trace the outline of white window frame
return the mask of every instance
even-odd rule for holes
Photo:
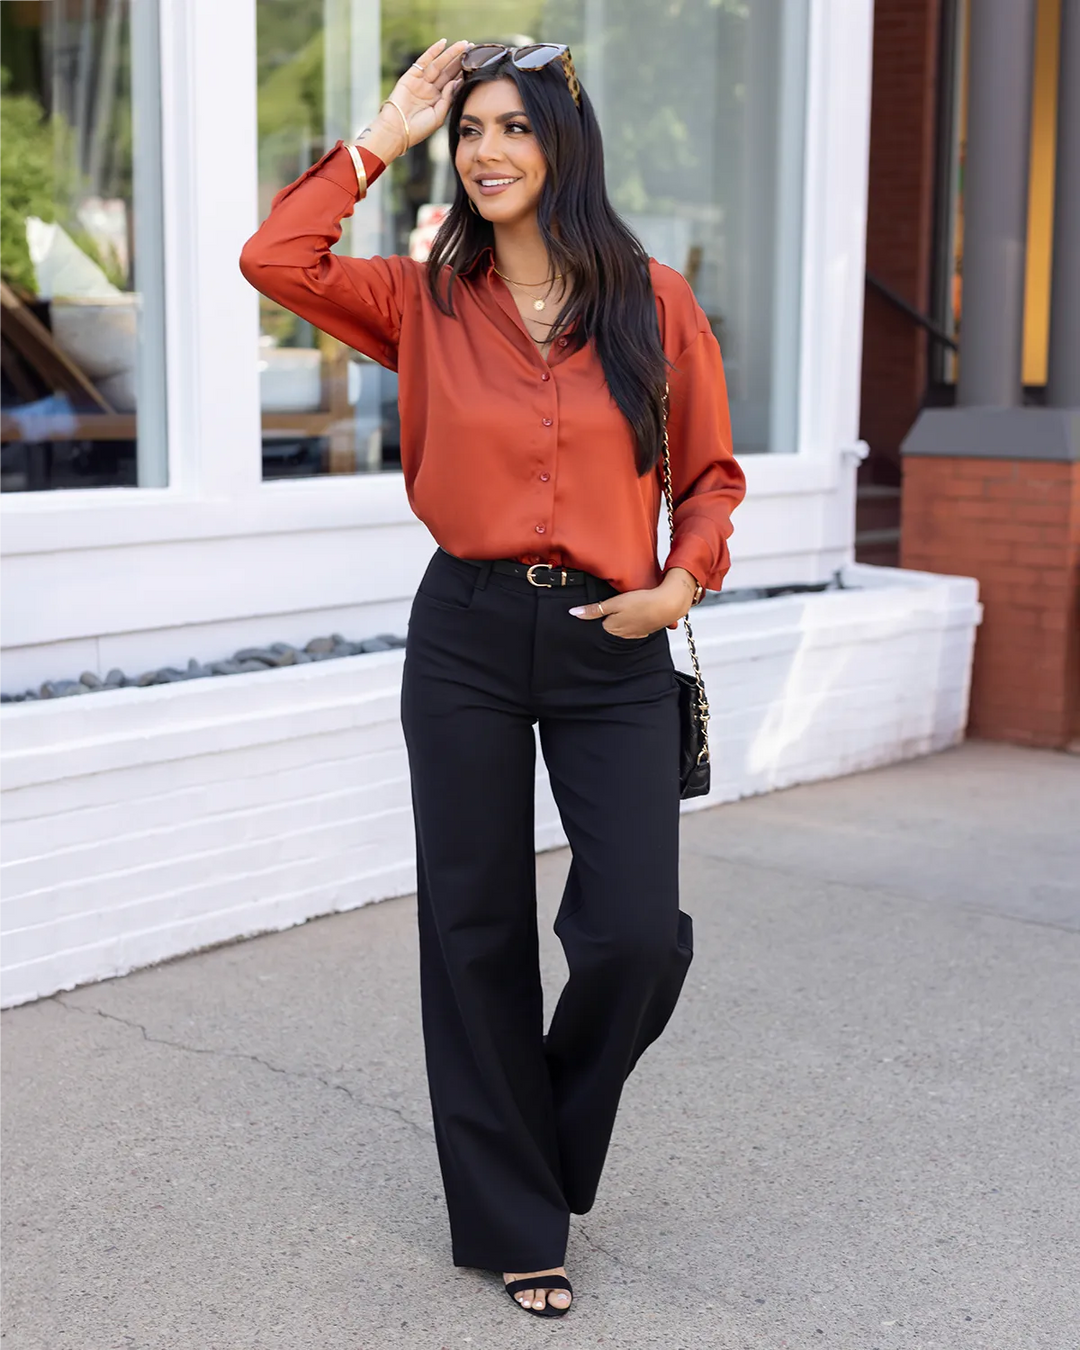
[[[106,548],[135,544],[339,529],[414,522],[399,473],[263,481],[257,364],[258,312],[256,296],[238,272],[238,251],[257,224],[256,0],[232,0],[226,5],[160,0],[163,184],[169,468],[168,488],[105,488],[6,494],[1,504],[4,556]],[[738,566],[747,581],[767,575],[754,562],[776,554],[782,532],[788,579],[816,578],[852,553],[855,520],[846,504],[857,458],[872,41],[872,0],[809,0],[797,444],[793,452],[744,456],[749,495],[738,516]]]

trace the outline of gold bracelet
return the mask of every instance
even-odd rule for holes
[[[404,128],[405,138],[405,147],[402,154],[410,148],[410,133],[408,121],[403,111],[392,98],[387,98],[380,107],[384,106],[388,103],[395,108],[402,120]]]
[[[346,142],[346,147],[352,159],[357,177],[357,189],[358,199],[366,196],[367,186],[366,171],[358,149],[354,144]]]

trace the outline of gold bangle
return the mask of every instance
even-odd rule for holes
[[[388,103],[395,108],[402,120],[404,128],[405,138],[405,147],[403,153],[410,148],[410,133],[408,121],[403,111],[392,98],[388,98],[379,106],[384,106]]]
[[[358,199],[366,196],[367,186],[366,171],[358,149],[354,144],[346,142],[346,147],[352,159],[357,177],[357,191]]]

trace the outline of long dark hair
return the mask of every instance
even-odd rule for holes
[[[451,104],[447,120],[451,162],[456,161],[460,118],[466,98],[477,82],[505,78],[513,79],[548,166],[537,210],[538,223],[554,271],[573,276],[573,292],[551,328],[552,339],[578,321],[572,341],[576,349],[593,339],[611,395],[636,435],[638,474],[650,473],[660,458],[663,435],[663,404],[667,362],[662,346],[646,249],[614,211],[606,191],[601,133],[592,105],[582,88],[580,112],[574,102],[561,66],[557,61],[537,71],[519,72],[508,58],[469,76]],[[453,284],[475,266],[482,252],[494,243],[493,225],[473,210],[459,176],[453,203],[434,240],[428,263],[428,281],[435,302],[444,313],[453,316]]]

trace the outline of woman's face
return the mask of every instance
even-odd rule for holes
[[[546,162],[524,111],[516,84],[505,78],[478,83],[465,101],[459,124],[460,138],[454,163],[466,191],[480,214],[493,223],[505,224],[514,223],[535,213],[546,175]]]

